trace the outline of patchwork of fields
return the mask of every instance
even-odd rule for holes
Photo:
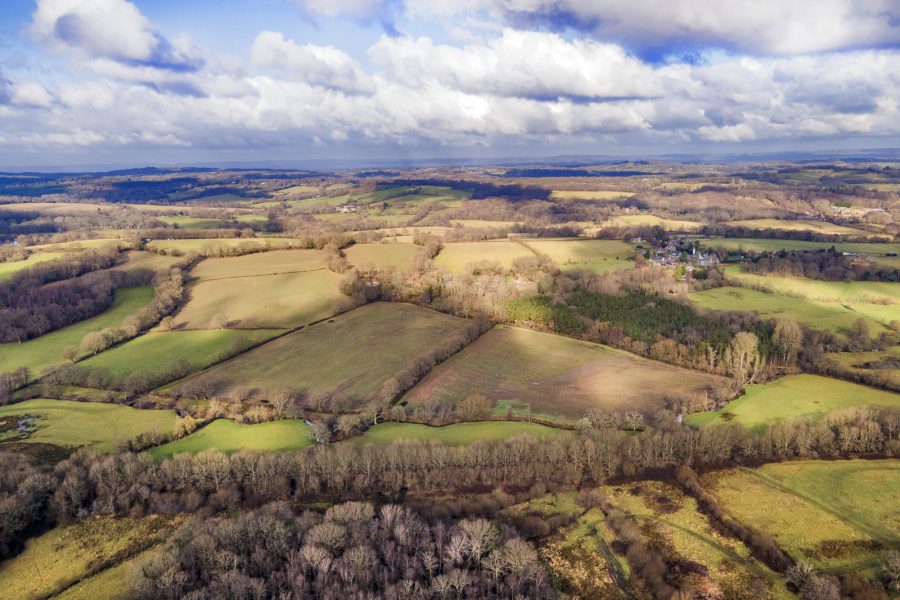
[[[636,410],[645,413],[652,413],[664,407],[668,401],[695,394],[702,394],[721,380],[715,376],[674,367],[608,347],[550,334],[512,327],[499,327],[487,333],[429,373],[404,399],[414,405],[424,405],[430,402],[459,402],[475,392],[484,394],[504,409],[527,409],[531,414],[577,420],[595,408],[610,413]]]

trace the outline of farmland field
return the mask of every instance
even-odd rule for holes
[[[508,401],[529,407],[531,413],[577,419],[596,408],[609,413],[635,410],[649,414],[663,407],[667,398],[700,393],[720,380],[716,377],[644,359],[616,349],[560,336],[502,325],[487,333],[447,361],[439,365],[405,396],[410,403],[420,405],[433,401],[457,402],[476,392],[484,394],[496,403],[512,408]]]
[[[776,252],[781,250],[794,251],[805,251],[825,249],[833,247],[840,252],[851,252],[878,255],[890,253],[900,253],[900,244],[878,243],[870,243],[818,242],[791,240],[784,240],[761,238],[712,238],[700,240],[701,245],[705,247],[720,248],[729,251],[764,252]]]
[[[160,543],[130,558],[90,576],[55,596],[55,600],[118,600],[128,597],[132,590],[137,574],[143,563],[163,550],[163,542]]]
[[[179,328],[202,329],[215,327],[213,320],[216,315],[223,315],[226,320],[226,327],[247,329],[262,328],[273,329],[294,327],[334,315],[347,300],[339,291],[341,276],[325,269],[306,272],[202,280],[189,286],[189,301],[174,317]]]
[[[196,228],[202,229],[205,228],[217,228],[224,225],[225,221],[218,219],[201,218],[186,216],[160,216],[156,219],[169,225],[173,225],[179,228],[189,229]]]
[[[855,311],[862,304],[878,304],[885,306],[900,302],[900,284],[887,282],[876,282],[864,281],[846,282],[830,281],[763,275],[742,272],[738,265],[731,265],[725,268],[727,280],[744,286],[767,290],[776,293],[829,302],[839,302],[852,305]]]
[[[156,458],[167,458],[183,452],[198,452],[209,449],[217,449],[224,452],[232,452],[244,449],[253,450],[278,451],[298,450],[307,447],[313,443],[309,428],[304,421],[291,419],[244,425],[227,420],[219,419],[181,439],[150,449],[149,453]]]
[[[191,276],[204,281],[217,279],[299,272],[320,269],[325,267],[325,258],[322,252],[315,250],[272,250],[272,251],[250,254],[236,257],[218,258],[211,258],[203,261],[191,271]]]
[[[876,389],[840,380],[814,375],[789,375],[767,384],[748,385],[745,395],[728,403],[722,410],[697,413],[688,416],[687,423],[701,425],[729,422],[738,422],[750,428],[777,421],[800,417],[816,418],[834,410],[857,406],[883,406],[900,407],[900,394]]]
[[[29,368],[34,376],[40,373],[46,368],[64,362],[63,351],[68,346],[77,346],[86,334],[93,331],[99,331],[107,327],[117,327],[127,317],[147,305],[153,298],[153,288],[147,287],[117,289],[113,306],[100,315],[19,344],[14,343],[0,344],[0,372],[8,372],[23,367]]]
[[[96,572],[107,567],[124,575],[116,566],[164,540],[171,532],[174,526],[172,519],[158,516],[152,516],[140,519],[108,518],[87,519],[73,525],[55,528],[28,541],[24,552],[0,564],[0,587],[3,591],[3,597],[9,600],[28,600],[48,597],[67,590],[61,597],[72,599],[83,598],[93,600],[104,598],[121,598],[128,589],[129,580],[104,577],[105,571]],[[98,591],[104,595],[79,595],[78,587],[85,586],[96,578],[103,578],[110,587]],[[85,583],[67,587],[83,579]]]
[[[605,495],[613,505],[633,516],[640,523],[648,538],[662,540],[664,545],[680,557],[709,566],[708,578],[722,591],[724,598],[751,597],[746,595],[753,579],[764,581],[770,597],[792,597],[784,588],[784,578],[751,556],[748,548],[740,541],[722,534],[711,526],[707,517],[699,511],[696,500],[686,495],[676,486],[659,480],[604,487]]]
[[[196,331],[149,332],[79,363],[84,367],[105,369],[115,376],[126,376],[134,373],[143,372],[155,376],[169,371],[178,360],[187,361],[195,371],[206,367],[238,343],[256,343],[275,336],[281,330],[252,330],[248,331],[226,330],[194,330]]]
[[[415,257],[423,253],[423,248],[414,244],[402,243],[366,243],[352,245],[344,251],[349,263],[356,266],[374,265],[379,268],[386,268],[391,267],[401,271],[408,269],[412,264]]]
[[[160,250],[186,252],[195,252],[206,254],[220,247],[235,247],[248,246],[252,247],[267,246],[274,248],[287,248],[300,245],[300,241],[287,238],[266,237],[264,238],[215,238],[187,239],[153,240],[147,244],[147,248],[154,251]]]
[[[36,264],[65,256],[65,253],[59,252],[44,252],[29,255],[26,259],[18,261],[6,262],[0,262],[0,281],[7,279],[11,277],[20,270],[31,267]]]
[[[900,387],[900,353],[900,346],[894,346],[883,351],[860,352],[856,353],[846,352],[828,354],[828,359],[856,373],[866,373],[870,375],[877,374],[894,385]]]
[[[6,420],[15,426],[16,417],[25,415],[36,416],[32,423],[37,428],[22,441],[29,443],[43,443],[66,447],[91,446],[103,451],[112,451],[117,441],[129,440],[142,433],[157,431],[167,434],[173,430],[176,417],[175,412],[170,410],[143,410],[115,404],[58,400],[37,399],[0,407],[0,418],[12,418]],[[14,429],[0,434],[0,440],[10,441],[18,435]]]
[[[762,319],[772,319],[780,317],[792,317],[798,322],[813,328],[824,329],[837,333],[846,333],[860,317],[864,318],[869,325],[871,335],[875,337],[886,329],[882,322],[862,315],[857,309],[859,304],[852,308],[837,302],[826,302],[771,293],[748,288],[725,286],[688,294],[689,298],[698,308],[711,310],[728,311],[757,312]]]
[[[422,356],[432,351],[440,341],[463,335],[471,324],[465,320],[411,305],[375,303],[367,305],[273,341],[187,380],[192,381],[200,380],[225,389],[240,385],[271,391],[287,388],[304,394],[327,394],[344,398],[351,405],[357,405],[377,395],[385,383]]]
[[[768,219],[753,219],[740,221],[732,221],[728,224],[733,227],[744,227],[752,229],[769,229],[799,231],[809,231],[818,233],[840,235],[867,236],[877,237],[877,235],[863,230],[824,221],[794,220]]]
[[[510,228],[520,223],[516,221],[487,220],[473,219],[452,219],[450,222],[454,225],[459,225],[463,227],[474,228]]]
[[[385,444],[400,440],[434,441],[447,445],[455,446],[466,445],[482,440],[503,440],[518,435],[529,435],[541,439],[573,437],[574,432],[533,423],[509,421],[489,421],[453,424],[439,427],[407,423],[382,423],[369,428],[363,436],[350,439],[356,444]]]
[[[485,261],[499,264],[506,269],[510,269],[515,258],[534,256],[528,248],[521,244],[509,241],[487,241],[485,242],[469,242],[447,243],[435,259],[435,265],[456,272],[465,272],[471,265]]]
[[[539,254],[546,254],[562,269],[574,269],[578,268],[589,269],[599,273],[604,273],[620,269],[626,269],[634,267],[634,262],[627,259],[635,254],[635,245],[617,240],[528,240],[525,244]]]
[[[563,200],[608,200],[625,199],[634,196],[634,192],[610,190],[554,190],[551,195],[553,198]]]
[[[772,464],[753,469],[737,469],[704,475],[705,486],[716,495],[725,511],[739,520],[774,536],[794,557],[811,561],[819,567],[832,572],[874,572],[886,547],[900,547],[900,460],[881,460],[873,461],[849,460],[828,462],[818,461],[793,461],[788,463]]]
[[[704,224],[700,222],[663,218],[654,215],[640,214],[635,215],[622,215],[616,216],[605,222],[601,223],[601,227],[654,227],[658,226],[669,231],[694,231],[700,229]]]

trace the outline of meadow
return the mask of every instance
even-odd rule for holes
[[[489,220],[474,219],[451,219],[451,224],[469,228],[510,228],[520,223],[521,222],[515,221]]]
[[[814,375],[802,374],[782,377],[770,383],[747,385],[745,395],[732,401],[719,411],[708,411],[688,415],[686,422],[695,425],[706,425],[730,422],[740,423],[748,427],[756,427],[778,421],[801,417],[819,418],[830,411],[857,406],[886,406],[900,408],[900,394],[876,389],[840,380]]]
[[[303,250],[274,250],[234,257],[218,258],[210,258],[199,263],[191,272],[191,277],[204,281],[228,278],[232,278],[300,272],[316,270],[326,267],[325,255],[318,250]]]
[[[221,389],[241,385],[269,392],[287,389],[308,394],[325,394],[341,396],[354,406],[377,395],[385,383],[420,358],[434,350],[437,342],[464,335],[470,324],[465,320],[408,304],[377,303],[364,306],[270,342],[186,380],[175,391],[183,388],[188,382],[203,381]]]
[[[8,279],[20,270],[28,268],[36,264],[65,256],[64,252],[45,252],[41,253],[33,253],[23,260],[8,262],[0,262],[0,281]]]
[[[845,369],[855,373],[877,374],[889,381],[895,386],[900,387],[900,344],[882,351],[878,351],[851,353],[852,352],[832,353],[827,354],[828,359],[838,364]]]
[[[47,368],[64,362],[63,352],[66,347],[78,345],[86,334],[93,331],[99,331],[107,327],[118,327],[124,319],[142,308],[152,300],[154,293],[150,286],[118,289],[115,294],[115,299],[111,308],[102,314],[22,343],[0,344],[0,372],[9,372],[22,367],[28,367],[33,376],[41,373]]]
[[[454,424],[437,427],[419,424],[405,423],[381,423],[368,429],[363,436],[349,439],[354,443],[363,445],[368,444],[387,444],[400,440],[433,441],[446,445],[455,446],[468,445],[482,440],[495,441],[503,440],[519,435],[529,435],[538,439],[567,438],[574,436],[573,431],[551,427],[534,423],[511,421],[487,421]]]
[[[768,239],[769,238],[711,238],[700,240],[702,247],[719,248],[727,251],[758,252],[776,252],[781,250],[794,251],[810,251],[826,249],[833,247],[840,252],[851,252],[864,254],[879,255],[891,253],[900,253],[900,244],[880,243],[815,242],[809,241]]]
[[[881,237],[867,231],[824,221],[768,219],[751,219],[728,222],[729,226],[736,227],[743,227],[751,229],[768,229],[794,231],[806,231],[834,235]]]
[[[794,558],[807,560],[829,573],[851,572],[870,576],[877,572],[885,548],[900,548],[900,461],[893,460],[798,461],[765,465],[756,469],[743,468],[710,473],[704,476],[704,484],[719,500],[725,511],[737,519],[773,536]]]
[[[730,265],[725,268],[726,280],[736,285],[769,291],[774,293],[827,302],[838,302],[852,306],[857,311],[861,305],[870,304],[885,306],[900,303],[900,285],[895,283],[862,281],[848,282],[830,281],[763,275],[742,272],[739,265]],[[897,308],[891,306],[892,310],[896,314]]]
[[[95,600],[121,598],[127,594],[131,583],[120,566],[166,539],[174,529],[175,521],[168,517],[151,516],[140,519],[112,518],[87,519],[72,525],[54,528],[28,541],[25,550],[13,558],[0,564],[0,587],[3,591],[3,597],[9,600],[35,600],[52,596],[72,600],[80,598]],[[103,581],[105,585],[97,588],[96,581]],[[93,591],[89,596],[84,591]]]
[[[91,575],[75,584],[54,597],[55,600],[119,600],[127,597],[132,591],[133,582],[144,562],[163,551],[163,541],[156,545],[116,564]]]
[[[484,242],[465,242],[447,243],[435,259],[435,265],[454,272],[464,272],[472,268],[475,264],[483,262],[498,263],[505,269],[510,269],[515,258],[534,256],[532,252],[525,246],[516,242],[508,241],[486,241]]]
[[[218,228],[224,226],[227,222],[220,219],[213,219],[184,216],[160,216],[156,219],[166,224],[183,229],[205,229]]]
[[[617,240],[547,240],[535,239],[525,241],[527,246],[537,253],[548,255],[562,270],[575,269],[588,269],[601,274],[616,270],[633,268],[634,262],[629,258],[635,255],[635,245]]]
[[[84,367],[105,369],[115,376],[125,377],[133,373],[144,372],[154,377],[170,371],[177,361],[186,361],[194,372],[206,367],[215,362],[237,344],[254,344],[278,335],[283,330],[192,330],[167,332],[152,331],[78,363]]]
[[[636,194],[634,192],[611,190],[554,190],[551,194],[551,198],[562,200],[613,200],[630,198]]]
[[[143,410],[116,404],[44,399],[35,399],[0,407],[0,418],[15,426],[17,418],[25,415],[34,416],[32,424],[37,428],[21,440],[14,428],[0,435],[1,441],[23,441],[27,443],[41,443],[64,447],[92,446],[99,450],[109,452],[115,449],[116,442],[129,440],[141,434],[156,431],[167,434],[174,430],[176,415],[172,410]]]
[[[706,389],[720,381],[717,377],[648,360],[613,348],[556,335],[512,327],[498,326],[434,369],[403,397],[412,404],[423,405],[430,401],[457,402],[476,392],[488,396],[502,413],[511,408],[525,406],[531,414],[551,415],[568,419],[579,419],[594,408],[610,413],[636,410],[645,413],[652,413],[664,407],[668,399],[684,395],[703,394]]]
[[[300,450],[312,444],[313,440],[309,428],[303,420],[289,419],[253,424],[240,424],[224,419],[219,419],[205,426],[184,438],[150,449],[149,454],[157,459],[167,458],[183,452],[194,453],[210,449],[216,449],[226,453],[241,450],[280,451]]]
[[[325,318],[338,312],[348,299],[340,293],[341,276],[325,269],[306,272],[203,280],[188,286],[189,301],[174,317],[177,328],[198,329],[215,328],[214,318],[218,315],[224,316],[226,328],[255,329],[259,328],[270,329],[291,328]]]
[[[694,221],[690,221],[667,218],[662,218],[654,215],[644,214],[637,214],[633,215],[621,215],[613,217],[607,221],[600,224],[601,228],[612,227],[660,227],[668,231],[695,231],[703,227],[704,223]]]
[[[423,254],[423,248],[414,244],[404,243],[363,243],[350,246],[344,252],[348,262],[352,265],[359,267],[373,265],[379,269],[392,268],[402,271],[407,270],[412,264],[415,258]]]
[[[846,334],[860,317],[868,323],[872,338],[887,330],[882,322],[863,315],[860,312],[838,302],[827,302],[766,292],[748,288],[729,286],[689,293],[689,299],[698,308],[707,310],[755,312],[763,319],[775,319],[781,317],[790,317],[811,328],[828,330],[838,334]]]
[[[605,496],[613,505],[634,517],[644,531],[648,539],[666,548],[677,557],[705,565],[709,570],[705,576],[698,574],[692,576],[698,586],[711,585],[717,589],[723,598],[758,598],[750,592],[752,580],[757,579],[765,583],[769,598],[789,598],[794,597],[784,588],[785,578],[751,556],[749,549],[739,540],[721,533],[712,527],[709,520],[698,508],[697,501],[672,484],[660,481],[644,481],[604,487]]]
[[[196,252],[203,254],[213,254],[217,248],[254,247],[288,248],[295,247],[300,247],[300,241],[288,238],[266,237],[262,238],[213,238],[154,240],[147,243],[146,247],[153,251],[162,251],[169,252],[176,251],[181,253]]]

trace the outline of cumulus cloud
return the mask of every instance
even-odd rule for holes
[[[522,28],[544,27],[561,30],[572,28],[592,33],[601,39],[618,42],[641,49],[662,50],[677,42],[691,47],[714,46],[740,51],[776,54],[797,54],[849,48],[876,47],[900,44],[900,4],[894,0],[755,0],[751,3],[740,0],[406,0],[406,8],[414,15],[423,16],[484,13]]]
[[[308,83],[350,92],[363,92],[372,90],[372,82],[353,58],[337,48],[313,45],[300,45],[291,40],[285,38],[283,34],[277,32],[263,31],[256,37],[252,49],[252,59],[256,65],[266,67],[279,67]]]
[[[348,15],[357,18],[371,18],[378,15],[383,11],[385,4],[384,0],[298,0],[302,7],[311,13],[329,16]]]
[[[32,18],[31,32],[38,39],[59,50],[74,50],[92,58],[105,59],[128,64],[179,71],[190,71],[199,68],[201,60],[187,47],[179,47],[158,33],[154,25],[129,0],[37,0],[37,6]]]

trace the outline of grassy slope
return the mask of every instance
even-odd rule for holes
[[[635,245],[616,240],[529,240],[525,243],[536,252],[547,255],[562,269],[584,268],[600,273],[610,272],[615,270],[632,268],[634,263],[626,258],[635,254]]]
[[[356,444],[385,444],[400,440],[433,440],[446,445],[457,446],[470,444],[482,440],[494,441],[507,439],[516,435],[526,434],[542,439],[561,437],[570,437],[574,435],[572,431],[550,427],[533,423],[504,421],[463,423],[437,427],[406,423],[383,423],[370,428],[362,437],[351,439]]]
[[[205,249],[219,247],[236,247],[245,244],[256,246],[269,246],[275,248],[285,248],[300,245],[300,241],[288,238],[265,237],[267,238],[222,238],[154,240],[147,244],[148,248],[155,251],[159,249],[172,250],[201,252]]]
[[[55,596],[55,600],[118,600],[128,597],[132,590],[132,586],[137,575],[137,571],[145,561],[162,551],[163,545],[159,544],[109,568],[105,569],[69,588],[57,596]]]
[[[770,293],[747,288],[726,286],[689,294],[690,299],[698,308],[711,310],[757,312],[762,319],[770,319],[786,316],[792,317],[798,322],[813,328],[824,329],[837,333],[846,333],[861,316],[868,322],[873,338],[887,329],[883,324],[837,302],[825,302]]]
[[[225,330],[150,332],[80,363],[86,367],[107,369],[115,375],[127,375],[136,371],[143,371],[152,374],[166,372],[177,360],[187,360],[195,370],[204,368],[215,361],[216,357],[240,340],[259,342],[278,334],[281,330],[261,330],[247,331]]]
[[[860,571],[877,567],[880,554],[863,545],[874,543],[900,548],[900,460],[849,461],[797,461],[768,465],[755,469],[739,469],[706,475],[707,487],[716,494],[725,510],[740,520],[773,535],[796,558],[807,558],[824,569]]]
[[[335,318],[273,341],[197,376],[224,386],[243,385],[269,390],[287,387],[296,391],[338,393],[358,402],[376,394],[387,380],[425,353],[433,349],[436,342],[462,333],[468,325],[467,321],[411,305],[378,303],[364,306]]]
[[[229,328],[288,328],[312,322],[335,314],[346,299],[339,291],[341,276],[325,269],[315,271],[201,281],[189,287],[190,300],[174,317],[178,327],[201,329],[212,327],[212,318],[218,314],[225,314]]]
[[[886,303],[882,306],[900,303],[900,284],[885,282],[841,282],[763,275],[742,272],[739,265],[731,265],[725,268],[726,279],[741,284],[769,290],[775,293],[828,302],[840,302],[856,308],[862,304],[875,304]]]
[[[900,369],[884,367],[885,368],[874,369],[867,367],[867,363],[890,360],[900,360],[900,346],[895,346],[883,351],[862,352],[856,353],[847,352],[839,353],[831,353],[826,356],[830,359],[846,368],[850,369],[857,373],[867,373],[872,374],[877,373],[891,381],[896,385],[900,386]]]
[[[115,404],[41,399],[34,399],[0,408],[0,417],[22,415],[37,416],[37,429],[24,441],[39,442],[71,447],[90,445],[104,451],[114,450],[116,441],[134,438],[139,434],[156,430],[165,433],[173,431],[176,418],[175,412],[170,410],[143,410]],[[9,432],[4,437],[9,438]]]
[[[30,255],[24,260],[9,262],[0,262],[0,281],[11,278],[17,272],[21,270],[32,266],[39,263],[65,256],[65,253],[59,252],[44,252]]]
[[[301,420],[283,420],[247,425],[238,424],[227,420],[222,419],[215,421],[186,437],[152,449],[148,452],[155,458],[166,458],[182,452],[197,452],[213,448],[226,452],[230,452],[244,449],[278,451],[295,450],[305,448],[313,443],[308,426]]]
[[[223,258],[211,258],[203,261],[191,271],[192,278],[197,278],[202,281],[229,278],[309,271],[326,267],[325,258],[322,252],[315,250],[274,250],[242,256]]]
[[[639,214],[637,215],[622,215],[614,217],[601,225],[604,227],[650,227],[659,226],[666,230],[681,231],[691,231],[699,229],[704,225],[700,222],[663,218],[653,215]]]
[[[687,423],[698,425],[724,423],[722,413],[734,413],[733,421],[752,427],[781,420],[804,416],[809,417],[820,417],[830,411],[848,407],[874,405],[900,407],[900,394],[893,393],[835,379],[813,375],[794,375],[781,378],[771,383],[748,386],[745,395],[727,404],[720,412],[705,412],[688,415]]]
[[[64,362],[62,352],[69,345],[78,345],[87,333],[109,327],[119,326],[124,319],[150,302],[153,297],[153,288],[145,287],[121,289],[116,292],[115,300],[111,308],[100,315],[20,344],[0,344],[0,372],[8,372],[24,366],[32,370],[32,374],[40,374],[45,368]]]
[[[809,231],[828,234],[847,235],[875,235],[866,231],[823,221],[789,220],[775,219],[751,219],[753,220],[735,221],[730,222],[729,225],[735,227],[745,227],[753,229],[775,229],[797,231]]]
[[[761,252],[765,251],[774,252],[782,250],[796,250],[801,251],[827,249],[833,246],[840,252],[853,252],[877,255],[889,253],[900,253],[900,244],[854,243],[834,243],[771,239],[735,238],[714,238],[701,241],[703,246],[733,251]]]
[[[399,270],[405,270],[410,267],[415,257],[423,252],[422,247],[413,244],[401,243],[382,244],[368,243],[364,244],[356,244],[345,250],[346,259],[354,266],[363,266],[372,264],[380,268],[392,267]]]
[[[139,554],[146,548],[164,539],[172,529],[172,521],[158,516],[152,516],[140,520],[103,518],[85,520],[71,526],[55,528],[27,542],[25,550],[15,557],[0,564],[0,588],[3,598],[10,600],[22,600],[47,597],[92,574],[94,570],[108,563],[117,564]],[[107,582],[111,587],[100,591],[107,593],[117,589],[127,592],[127,581],[112,579]],[[69,598],[88,597],[95,600],[104,596],[80,596],[76,594],[78,586],[74,586],[69,594],[63,596]],[[108,594],[108,598],[123,597],[117,594]]]
[[[505,268],[511,268],[514,258],[532,256],[531,252],[523,245],[508,241],[489,241],[485,242],[469,242],[447,243],[435,259],[435,264],[451,271],[461,272],[466,271],[469,265],[483,261],[487,261],[500,263]]]
[[[645,481],[604,488],[607,497],[613,504],[637,518],[644,530],[665,541],[667,546],[680,556],[707,566],[709,570],[709,578],[725,592],[723,597],[731,597],[734,592],[746,590],[754,577],[767,582],[770,593],[778,597],[792,597],[784,588],[783,578],[752,557],[747,547],[738,540],[723,535],[712,528],[707,517],[699,511],[696,500],[671,484],[657,481]]]
[[[595,407],[610,412],[633,410],[653,411],[661,407],[664,398],[674,393],[698,390],[717,380],[713,376],[674,367],[646,359],[612,348],[555,335],[511,327],[497,327],[435,369],[404,397],[413,404],[423,404],[431,400],[458,401],[475,392],[483,393],[496,402],[510,400],[530,404],[532,412],[578,419]]]

